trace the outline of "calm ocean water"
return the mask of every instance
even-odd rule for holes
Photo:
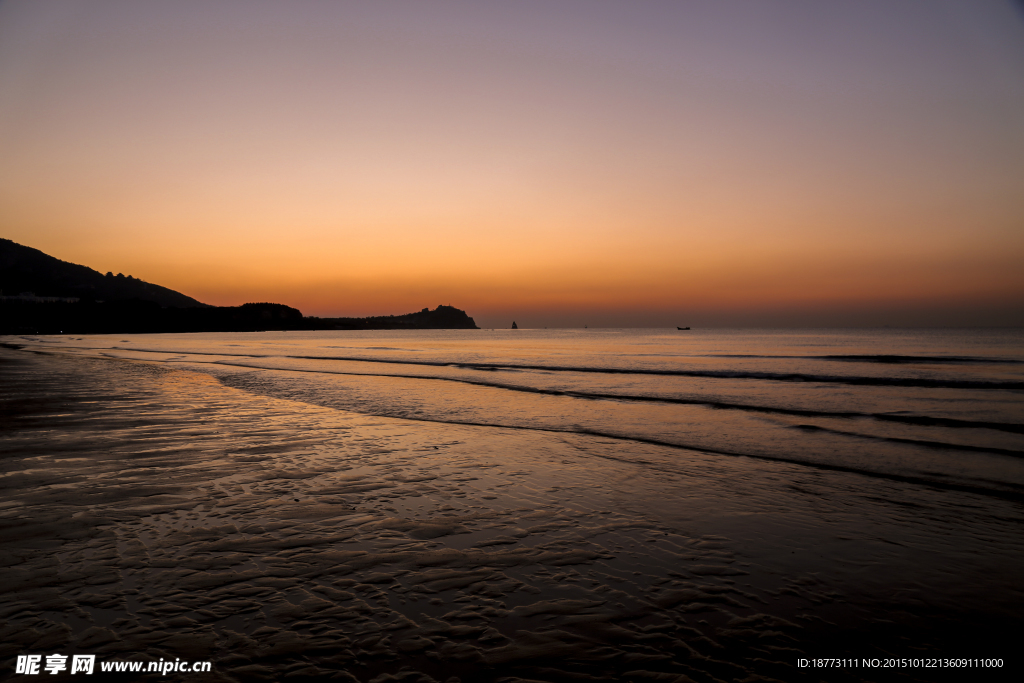
[[[552,432],[575,432],[604,438],[664,445],[660,467],[685,468],[688,449],[730,457],[752,457],[1009,497],[1024,495],[1024,331],[1018,330],[586,330],[523,330],[289,332],[20,338],[21,342],[71,353],[141,360],[210,373],[226,385],[258,394],[368,414],[432,422],[498,426]]]

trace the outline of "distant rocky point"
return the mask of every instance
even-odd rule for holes
[[[308,317],[304,319],[310,327],[304,329],[360,329],[364,330],[383,329],[479,329],[474,320],[463,311],[452,306],[440,305],[434,310],[425,308],[418,312],[395,316],[378,316],[362,318],[324,318]]]
[[[102,274],[85,266],[68,263],[6,239],[0,239],[0,334],[212,332],[287,330],[460,329],[478,329],[473,319],[462,310],[444,305],[403,315],[356,318],[328,318],[304,317],[298,309],[275,303],[252,303],[231,307],[210,306],[178,292],[122,274]]]

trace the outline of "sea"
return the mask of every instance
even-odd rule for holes
[[[225,384],[245,391],[372,415],[438,423],[574,433],[667,446],[662,465],[685,467],[687,451],[780,461],[801,465],[1014,497],[1024,494],[1024,333],[1019,330],[700,330],[628,329],[486,330],[285,332],[36,338],[35,342],[70,352],[150,362],[209,373]]]
[[[162,627],[169,640],[187,638],[189,618],[207,624],[207,654],[251,648],[240,668],[274,678],[289,656],[319,671],[344,671],[349,680],[756,680],[820,680],[805,661],[838,656],[846,663],[827,680],[930,680],[943,672],[923,661],[989,661],[984,681],[1015,664],[1008,648],[1024,602],[1024,330],[1012,329],[886,330],[517,329],[24,336],[0,338],[6,384],[3,441],[9,452],[5,487],[15,492],[2,517],[30,524],[34,508],[55,516],[96,514],[96,530],[76,556],[83,572],[93,556],[147,547],[143,571],[160,573],[189,556],[200,587],[249,582],[247,590],[299,591],[283,602],[252,608],[246,620],[199,605],[171,612],[186,620],[134,622],[129,632]],[[378,605],[335,633],[348,644],[340,661],[311,646],[327,603],[345,606],[362,590]],[[45,628],[77,630],[129,622],[135,584],[121,583],[122,605],[65,618],[55,612]],[[143,493],[136,502],[90,502],[56,491],[142,480],[172,487]],[[7,554],[7,565],[35,574],[50,566],[29,546]],[[262,641],[279,636],[306,645],[269,652]],[[310,549],[302,556],[289,535],[301,531]],[[899,671],[870,669],[888,657]],[[172,598],[158,592],[150,597],[165,608]]]

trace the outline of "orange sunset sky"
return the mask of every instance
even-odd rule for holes
[[[1024,12],[1010,0],[676,1],[447,2],[10,0],[0,3],[0,236],[103,272],[124,272],[220,306],[274,300],[320,316],[402,313],[442,303],[465,309],[482,326],[560,326],[783,325],[1024,325]]]

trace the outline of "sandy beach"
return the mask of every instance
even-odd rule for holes
[[[934,680],[943,672],[929,669],[814,671],[798,666],[800,658],[1008,657],[1021,602],[1022,510],[1018,501],[778,463],[691,452],[684,467],[668,467],[665,447],[582,435],[451,425],[368,416],[232,389],[206,374],[130,361],[37,354],[4,347],[0,352],[3,391],[2,645],[7,662],[25,654],[96,654],[97,660],[210,661],[211,673],[186,675],[194,680],[415,682],[538,681]],[[976,672],[994,681],[1005,670]]]

